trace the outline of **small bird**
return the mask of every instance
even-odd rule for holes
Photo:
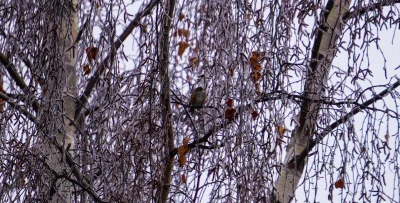
[[[204,105],[207,97],[207,95],[203,88],[204,87],[197,87],[192,94],[190,98],[189,104],[190,106],[201,107]],[[190,110],[191,113],[194,112],[195,108],[192,107]]]

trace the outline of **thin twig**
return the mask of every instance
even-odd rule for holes
[[[22,91],[26,91],[27,90],[27,86],[23,79],[22,78],[17,72],[15,69],[15,65],[9,61],[7,57],[2,53],[0,51],[0,61],[5,67],[7,71],[11,77],[20,88]],[[35,112],[38,112],[39,108],[39,104],[35,99],[32,104],[32,106]]]
[[[16,109],[22,113],[24,115],[30,120],[33,122],[36,122],[36,117],[34,116],[26,110],[21,106],[10,100],[12,99],[10,98],[5,94],[1,92],[0,93],[0,98],[7,102],[10,106]]]
[[[300,165],[305,159],[308,155],[311,150],[325,137],[337,127],[342,124],[346,122],[360,112],[365,109],[370,105],[382,99],[393,90],[400,86],[400,80],[399,80],[389,87],[373,97],[365,102],[361,105],[354,108],[348,113],[339,119],[323,130],[321,134],[320,134],[314,139],[310,139],[308,146],[298,155],[289,162],[287,163],[293,163],[295,160],[296,164],[296,165]]]
[[[77,102],[77,107],[75,111],[75,115],[74,120],[77,120],[82,110],[85,106],[91,93],[92,92],[102,73],[103,73],[111,59],[115,57],[116,53],[116,50],[118,50],[122,44],[131,33],[135,27],[139,26],[141,18],[147,15],[151,14],[151,10],[161,1],[159,0],[152,0],[146,7],[142,12],[137,13],[135,17],[128,26],[118,38],[114,43],[113,48],[113,49],[109,55],[100,63],[100,66],[89,81],[83,93]]]

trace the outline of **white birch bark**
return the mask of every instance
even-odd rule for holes
[[[50,142],[45,145],[48,164],[52,170],[56,172],[58,176],[63,175],[71,176],[71,170],[66,161],[64,153],[70,153],[73,158],[74,143],[74,139],[76,128],[73,122],[75,114],[77,89],[76,86],[77,82],[76,65],[77,58],[76,49],[66,50],[73,45],[74,39],[77,37],[78,29],[77,0],[72,0],[72,5],[66,8],[68,15],[63,16],[62,22],[57,31],[58,35],[58,48],[54,50],[59,52],[57,55],[61,61],[57,62],[63,66],[56,68],[52,67],[55,73],[48,78],[48,87],[45,93],[44,102],[44,108],[50,111],[52,110],[57,112],[47,112],[41,116],[45,116],[52,113],[58,120],[49,122],[56,122],[56,127],[49,131],[55,134],[57,140],[60,146],[64,146],[64,152],[60,154],[60,150]],[[55,178],[54,175],[50,177],[49,188],[50,186],[50,194],[45,195],[53,202],[73,202],[72,192],[74,186],[64,178]],[[58,102],[57,98],[62,98]],[[63,17],[68,16],[68,18]]]
[[[344,0],[330,0],[327,5],[328,13],[325,14],[325,22],[320,28],[322,29],[318,33],[314,42],[314,46],[312,52],[312,60],[308,69],[307,78],[303,96],[309,99],[302,102],[302,106],[307,110],[303,109],[298,116],[299,124],[293,132],[291,136],[284,161],[281,167],[280,175],[276,183],[275,197],[278,202],[287,203],[293,199],[307,161],[306,159],[300,161],[296,160],[303,150],[307,147],[309,140],[313,138],[319,110],[320,104],[316,102],[312,102],[312,100],[319,100],[324,93],[324,88],[326,85],[331,67],[332,61],[336,53],[337,38],[341,35],[342,19],[343,14],[349,10],[350,1]]]

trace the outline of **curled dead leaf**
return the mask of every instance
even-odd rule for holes
[[[258,61],[256,57],[251,56],[249,60],[249,63],[250,67],[254,67],[257,63],[258,65]]]
[[[189,46],[190,45],[186,42],[179,42],[178,53],[178,54],[181,58],[182,56],[185,51]]]
[[[85,49],[87,50],[86,51],[87,57],[90,63],[93,59],[97,58],[96,57],[98,52],[98,48],[94,47],[89,47]]]
[[[190,140],[190,139],[191,138],[187,137],[183,139],[183,146],[188,146],[188,144]]]
[[[178,154],[179,156],[183,156],[187,154],[187,152],[188,154],[190,150],[187,146],[181,145],[178,149]]]
[[[187,182],[187,180],[185,174],[182,174],[181,177],[183,183],[186,184]]]
[[[257,120],[256,119],[259,115],[260,114],[256,111],[254,111],[251,113],[253,120]]]
[[[233,121],[235,119],[235,115],[236,109],[232,108],[228,108],[227,110],[226,108],[225,114],[225,118],[230,121]]]
[[[189,57],[189,64],[194,67],[198,67],[199,66],[199,62],[200,62],[198,58],[199,57]]]
[[[253,71],[251,74],[251,76],[253,80],[254,84],[255,83],[259,81],[261,77],[261,73],[257,71]]]
[[[206,12],[206,4],[202,4],[201,7],[201,12],[204,13]]]
[[[345,188],[345,183],[343,179],[338,179],[340,180],[336,181],[334,185],[335,185],[335,188],[341,188],[341,189]]]
[[[182,21],[185,17],[186,16],[182,13],[180,14],[178,19],[180,20],[178,21]]]
[[[286,131],[285,127],[283,126],[278,126],[277,129],[278,135],[280,135],[282,137]]]
[[[253,70],[256,71],[261,71],[262,67],[261,68],[261,64],[257,63],[256,65],[255,63]]]
[[[84,71],[83,75],[85,75],[85,76],[90,74],[91,72],[91,70],[88,64],[86,64],[83,68],[83,73]]]
[[[231,108],[235,107],[234,106],[233,107],[234,103],[233,99],[229,98],[226,102],[226,105]]]
[[[190,31],[186,29],[178,29],[177,34],[179,35],[177,36],[184,37],[185,37],[186,41],[188,41],[190,36]]]
[[[183,167],[186,163],[187,161],[185,156],[180,156],[179,160],[180,166],[181,167]]]
[[[145,33],[147,33],[147,25],[141,24],[140,25],[141,30]]]

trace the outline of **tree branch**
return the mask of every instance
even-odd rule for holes
[[[382,99],[393,90],[400,86],[400,80],[399,80],[389,87],[365,102],[363,103],[359,106],[354,108],[348,113],[339,119],[323,130],[321,134],[319,135],[314,139],[310,139],[308,146],[297,156],[288,163],[294,163],[295,161],[296,165],[298,165],[302,164],[305,160],[309,153],[313,148],[315,146],[325,137],[337,127],[342,124],[346,122],[351,118],[355,116],[358,113],[365,109],[370,105]]]
[[[172,120],[171,100],[170,89],[169,58],[170,48],[170,37],[169,35],[171,30],[172,20],[174,15],[175,5],[175,0],[167,0],[164,6],[165,10],[162,19],[162,26],[160,34],[161,36],[158,38],[159,44],[158,63],[158,67],[161,77],[161,89],[160,104],[162,107],[162,117],[163,131],[166,133],[163,133],[163,139],[167,140],[167,144],[164,148],[168,150],[176,148],[174,144],[175,139],[174,132],[174,128]],[[174,157],[168,157],[165,162],[165,165],[162,177],[161,178],[161,183],[158,189],[157,202],[161,202],[164,203],[168,202],[168,198],[171,186],[172,176],[172,172],[174,164]]]
[[[34,116],[29,112],[19,105],[15,103],[12,100],[11,102],[11,98],[10,98],[5,94],[1,92],[0,93],[0,98],[7,102],[8,104],[19,111],[24,115],[30,120],[33,122],[36,122],[36,120],[35,116]]]
[[[77,102],[77,108],[75,112],[75,116],[74,120],[77,120],[82,110],[86,104],[90,95],[94,88],[102,73],[103,73],[111,59],[115,57],[116,53],[116,50],[118,50],[122,44],[130,34],[133,30],[136,27],[140,25],[140,22],[141,18],[147,15],[151,14],[151,10],[161,1],[159,0],[152,0],[146,7],[142,12],[137,13],[135,17],[128,26],[118,38],[114,43],[113,48],[113,49],[109,55],[101,62],[100,66],[96,71],[88,83],[85,90],[84,91]]]
[[[5,67],[7,71],[11,77],[25,94],[25,91],[27,91],[27,86],[23,79],[20,76],[15,70],[15,65],[8,60],[7,56],[0,52],[0,61]],[[35,112],[38,112],[39,108],[39,104],[35,99],[32,104],[32,106]]]
[[[59,178],[61,178],[61,177],[66,179],[72,183],[79,186],[80,187],[91,195],[93,199],[97,202],[106,203],[106,201],[102,200],[89,186],[89,188],[84,186],[84,185],[80,183],[82,182],[80,182],[71,178],[66,174],[62,174]],[[56,171],[52,172],[55,173],[55,172]]]
[[[65,155],[67,164],[68,164],[77,180],[79,180],[84,189],[91,192],[89,192],[96,200],[96,197],[98,197],[93,191],[90,186],[90,184],[88,180],[75,166],[77,165],[74,161],[72,157],[69,153],[65,153],[64,148],[55,140],[57,139],[53,139],[50,137],[51,142],[60,152],[61,153]],[[30,120],[38,126],[35,116],[34,116],[20,106],[11,101],[11,100],[8,96],[3,93],[0,92],[0,98],[7,102],[8,104],[18,110]],[[60,130],[59,133],[63,133]]]
[[[345,22],[346,22],[351,19],[360,15],[362,15],[370,11],[378,9],[382,9],[385,6],[389,6],[398,3],[400,3],[400,0],[394,0],[396,1],[390,0],[386,0],[363,7],[354,11],[348,12],[344,15],[343,20]]]
[[[201,143],[207,142],[209,137],[219,130],[224,128],[226,126],[232,122],[226,121],[219,125],[215,126],[210,130],[202,137],[194,141],[189,144],[188,143],[188,148],[191,149],[195,148],[197,146]],[[178,152],[178,148],[174,148],[176,149],[171,150],[169,154],[169,157],[174,157]]]

